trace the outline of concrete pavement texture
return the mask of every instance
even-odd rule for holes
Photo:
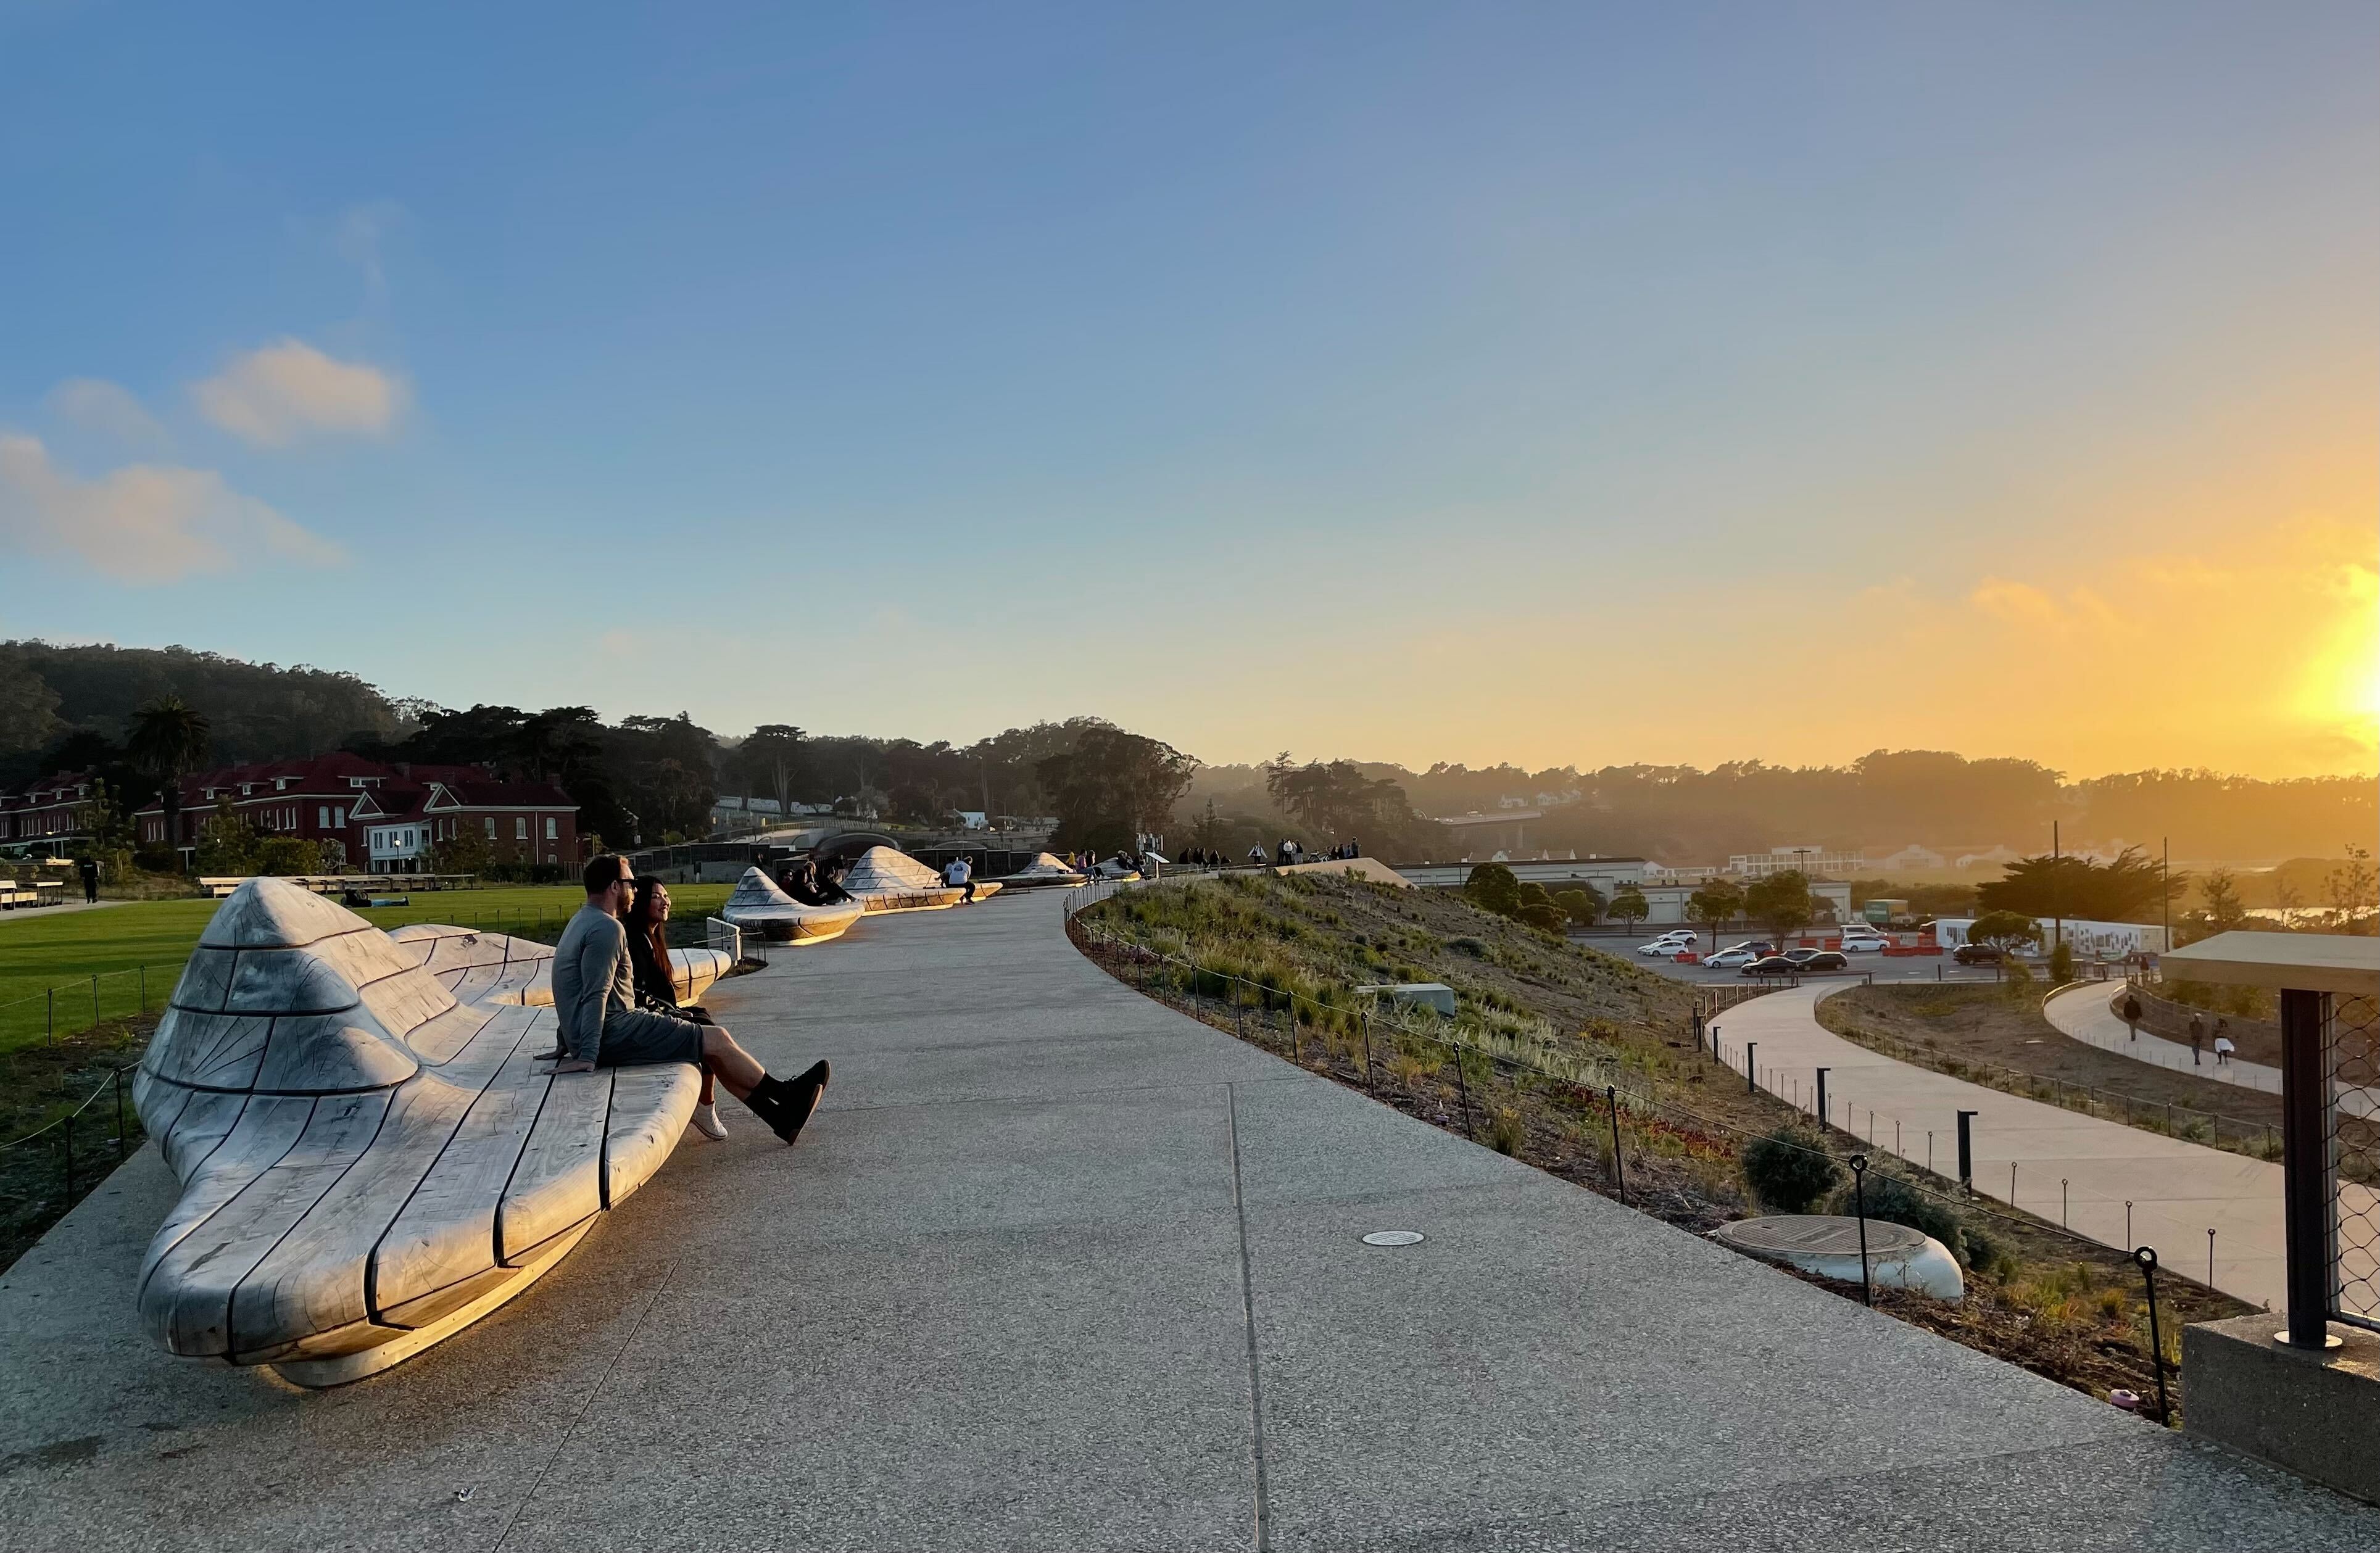
[[[728,1143],[694,1138],[536,1290],[391,1372],[323,1393],[168,1358],[131,1321],[133,1274],[173,1189],[154,1154],[136,1156],[0,1281],[0,1547],[35,1549],[1053,1548],[2368,1548],[2380,1545],[2380,1512],[2227,1455],[1786,1276],[1405,1117],[1136,996],[1075,953],[1050,895],[880,921],[713,990],[710,1008],[779,1072],[827,1055],[836,1080],[800,1147],[786,1150],[731,1103]],[[1383,1228],[1420,1231],[1420,1244],[1376,1249],[1360,1237]]]

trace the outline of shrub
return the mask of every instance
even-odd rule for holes
[[[1511,1108],[1498,1108],[1492,1115],[1490,1128],[1490,1145],[1497,1152],[1511,1157],[1517,1157],[1525,1138],[1525,1133],[1519,1112]]]
[[[1871,1172],[1864,1181],[1864,1212],[1868,1219],[1904,1225],[1934,1238],[1962,1261],[1966,1259],[1964,1222],[1955,1207],[1921,1191],[1902,1178],[1880,1172]],[[1850,1215],[1857,1207],[1852,1188],[1846,1187],[1837,1193],[1836,1212]]]
[[[1563,932],[1567,920],[1566,913],[1549,902],[1528,902],[1518,910],[1518,920],[1525,926],[1545,933],[1558,935]]]
[[[1487,944],[1477,937],[1461,936],[1449,940],[1448,947],[1451,950],[1478,958],[1487,958],[1488,952]]]
[[[2074,956],[2071,945],[2061,939],[2054,947],[2048,958],[2048,978],[2053,986],[2062,986],[2074,980]]]
[[[262,840],[256,851],[256,870],[261,873],[280,876],[309,874],[317,870],[321,860],[320,848],[316,843],[295,837],[274,836]]]
[[[1745,1183],[1763,1206],[1776,1212],[1791,1214],[1805,1213],[1833,1192],[1846,1179],[1843,1170],[1827,1151],[1822,1140],[1799,1126],[1789,1124],[1744,1147],[1741,1164]]]

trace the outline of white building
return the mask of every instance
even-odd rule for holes
[[[1799,870],[1808,878],[1853,878],[1863,866],[1859,852],[1834,850],[1814,845],[1795,846],[1774,846],[1766,853],[1730,855],[1727,870],[1730,875],[1756,880],[1785,871]]]
[[[1893,853],[1866,858],[1864,867],[1873,871],[1882,873],[1911,872],[1946,868],[1949,862],[1944,854],[1913,843]]]

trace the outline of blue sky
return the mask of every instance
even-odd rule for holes
[[[965,739],[1018,721],[1097,711],[1220,760],[1270,753],[1483,760],[1843,759],[1882,744],[2035,755],[2077,770],[2197,763],[2268,773],[2372,766],[2380,12],[2370,6],[672,7],[146,7],[0,2],[0,633],[192,646],[354,669],[395,694],[692,713],[726,734],[762,722]],[[2039,712],[2078,683],[2118,704],[2088,719]]]

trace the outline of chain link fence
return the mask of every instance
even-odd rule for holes
[[[2380,1002],[2369,997],[2336,996],[2329,999],[2325,1041],[2327,1086],[2325,1148],[2332,1205],[2331,1318],[2380,1331],[2380,1135],[2372,1120],[2380,1114]]]

